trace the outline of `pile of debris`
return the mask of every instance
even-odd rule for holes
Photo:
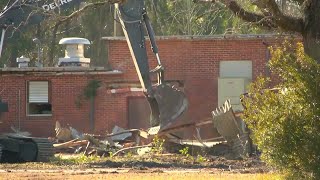
[[[220,145],[221,144],[227,145],[227,151],[235,157],[241,157],[252,153],[253,146],[249,136],[249,132],[241,118],[237,117],[232,109],[230,100],[227,100],[224,105],[211,112],[213,117],[214,118],[206,119],[196,123],[195,122],[187,123],[170,129],[162,130],[161,131],[160,126],[153,127],[146,131],[138,129],[134,129],[126,130],[117,126],[114,127],[111,134],[100,135],[84,134],[71,127],[67,128],[61,127],[60,123],[56,121],[56,141],[61,143],[55,143],[54,145],[56,152],[69,153],[83,153],[86,155],[90,155],[95,154],[101,156],[113,156],[133,150],[142,148],[151,150],[151,146],[157,146],[153,143],[153,139],[156,135],[162,138],[166,139],[166,144],[169,144],[169,148],[164,148],[168,150],[171,147],[176,147],[179,145],[188,145],[188,140],[184,140],[176,134],[176,132],[189,128],[195,129],[188,134],[193,134],[195,139],[199,142],[197,146],[211,151],[212,147],[225,147]],[[220,136],[205,140],[202,139],[200,135],[200,127],[207,124],[213,124],[214,128],[216,128]],[[194,147],[193,140],[189,144]],[[174,152],[176,151],[171,149],[170,152]],[[212,144],[210,148],[207,144]]]
[[[120,127],[116,126],[113,128],[112,133],[103,135],[98,135],[82,133],[78,131],[74,128],[70,126],[68,127],[61,127],[60,123],[57,120],[55,129],[56,135],[55,140],[54,138],[55,143],[53,145],[57,153],[83,153],[86,155],[91,155],[108,156],[112,155],[114,156],[125,152],[129,150],[145,147],[152,147],[151,143],[153,136],[147,132],[143,130],[135,129],[126,130]]]
[[[249,130],[246,126],[242,119],[236,116],[232,108],[231,103],[229,98],[228,100],[226,100],[224,104],[212,112],[214,126],[221,135],[227,142],[233,154],[237,156],[242,156],[252,152],[253,147],[252,142],[249,136]]]

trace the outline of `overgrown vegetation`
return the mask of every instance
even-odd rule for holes
[[[273,73],[278,75],[278,80],[281,82],[276,86],[280,89],[276,91],[266,90],[270,84],[270,78],[259,78],[249,89],[249,97],[244,100],[246,109],[243,117],[253,133],[252,139],[258,146],[262,152],[262,158],[268,163],[277,167],[287,173],[288,177],[300,179],[320,179],[320,115],[320,69],[316,61],[305,55],[302,44],[293,45],[287,42],[282,47],[271,49],[272,58],[269,64],[270,68]]]
[[[153,146],[151,149],[151,152],[156,153],[154,154],[159,154],[163,153],[164,149],[164,144],[165,140],[160,138],[157,136],[154,137],[152,142]]]
[[[179,150],[179,151],[182,155],[186,157],[190,157],[191,155],[189,153],[189,147],[185,147],[185,148]]]
[[[81,107],[83,101],[86,100],[94,99],[97,95],[97,91],[100,86],[101,88],[101,81],[94,79],[92,81],[91,79],[83,90],[83,93],[79,94],[76,99],[75,101],[75,105],[79,108]]]
[[[51,161],[52,164],[63,165],[78,165],[92,163],[105,161],[106,159],[99,156],[95,155],[88,156],[84,154],[80,154],[82,155],[73,156],[66,158],[60,155],[52,158]]]

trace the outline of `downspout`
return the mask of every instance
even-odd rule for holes
[[[265,73],[266,77],[270,77],[271,75],[270,69],[267,67],[268,62],[269,63],[271,55],[270,52],[269,48],[270,44],[263,40],[262,44],[266,47],[265,56],[266,61],[265,68]]]
[[[19,88],[18,95],[18,130],[21,131],[21,92]]]
[[[90,130],[93,134],[95,130],[95,99],[97,95],[97,89],[101,86],[100,81],[96,80],[90,80],[85,90],[85,95],[86,97],[89,101],[89,118]]]
[[[3,47],[4,39],[4,38],[6,30],[6,29],[3,28],[2,31],[0,45],[0,59],[1,57]]]
[[[90,105],[89,116],[90,126],[90,130],[93,134],[95,130],[95,116],[94,118],[95,110],[95,96],[91,96],[89,99]]]

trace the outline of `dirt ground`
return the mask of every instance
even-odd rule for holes
[[[224,157],[219,157],[213,156],[200,159],[192,158],[179,155],[172,155],[168,155],[135,157],[136,156],[126,156],[114,158],[104,158],[104,159],[88,161],[88,159],[82,159],[82,157],[76,159],[70,160],[70,157],[65,159],[55,159],[48,163],[32,163],[10,164],[0,164],[0,179],[118,179],[126,179],[130,178],[130,180],[141,179],[214,179],[279,179],[279,176],[270,168],[257,158],[235,159],[231,160]]]
[[[99,170],[99,172],[95,173],[86,171],[80,172],[69,172],[71,173],[63,172],[20,172],[0,174],[0,179],[8,180],[15,179],[19,180],[20,179],[66,179],[78,179],[76,180],[85,179],[107,179],[122,180],[126,180],[130,177],[130,180],[151,179],[156,180],[174,180],[181,179],[185,180],[206,179],[219,179],[223,180],[236,179],[242,180],[247,179],[256,179],[260,180],[275,179],[280,179],[281,177],[275,174],[241,174],[219,173],[215,173],[208,171],[191,172],[187,170],[183,171],[161,172],[163,171],[155,172],[129,172],[119,172],[116,170],[111,172]]]

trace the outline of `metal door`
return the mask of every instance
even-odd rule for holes
[[[150,127],[150,121],[149,123],[150,113],[151,111],[148,103],[146,98],[144,97],[129,97],[128,100],[128,115],[129,127],[130,129],[134,128],[139,129],[146,129]]]

